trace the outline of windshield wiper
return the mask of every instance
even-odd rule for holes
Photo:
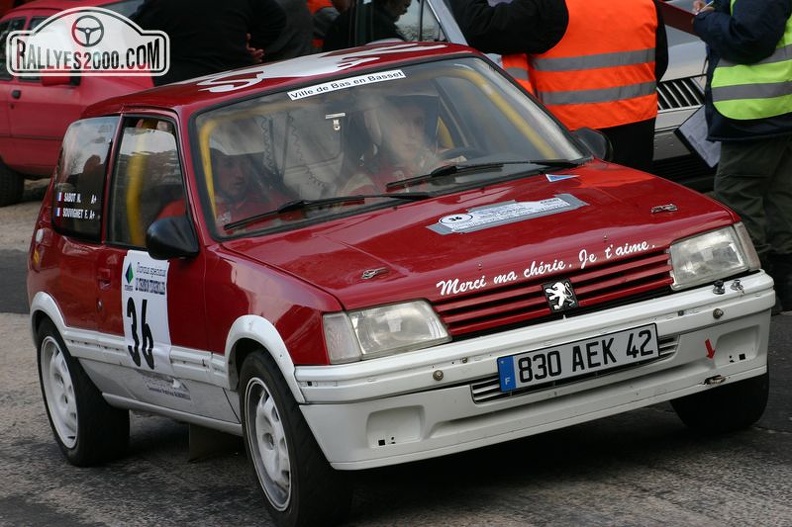
[[[339,204],[363,203],[366,199],[379,198],[389,198],[410,201],[424,200],[432,196],[428,193],[422,192],[416,193],[399,193],[367,194],[343,196],[309,200],[305,199],[296,200],[288,202],[273,210],[261,213],[256,215],[223,225],[224,230],[232,230],[285,213],[300,210],[305,210]]]
[[[469,164],[457,164],[444,165],[437,168],[426,174],[420,175],[386,184],[386,189],[402,188],[418,184],[435,178],[473,172],[485,172],[503,168],[504,163],[498,162],[493,163]]]
[[[525,164],[531,164],[538,165],[545,168],[572,168],[580,165],[580,162],[563,159],[539,159],[535,160],[527,160],[494,162],[474,164],[458,164],[444,165],[437,168],[428,173],[410,178],[386,184],[386,189],[402,188],[418,184],[435,178],[460,174],[492,171],[502,169],[504,165]]]

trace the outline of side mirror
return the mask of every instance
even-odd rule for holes
[[[587,127],[583,127],[572,132],[576,139],[595,157],[607,161],[612,160],[613,156],[612,146],[608,138],[601,132]]]
[[[182,215],[162,218],[152,223],[146,231],[146,248],[152,257],[159,260],[165,260],[173,258],[190,258],[196,256],[199,252],[199,244],[192,223],[188,217]]]

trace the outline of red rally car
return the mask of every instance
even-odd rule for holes
[[[58,167],[43,202],[29,251],[28,291],[43,394],[54,435],[68,461],[81,467],[122,455],[129,436],[129,409],[153,413],[243,437],[253,470],[272,516],[279,525],[328,524],[341,519],[350,505],[352,485],[343,472],[410,462],[494,444],[669,400],[685,424],[708,433],[750,427],[763,413],[768,393],[767,348],[773,289],[736,214],[711,199],[666,180],[607,162],[606,140],[591,130],[568,131],[481,54],[460,46],[435,43],[399,43],[349,49],[218,74],[96,103],[67,130]]]

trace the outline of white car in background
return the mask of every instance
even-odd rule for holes
[[[654,173],[700,191],[711,190],[714,171],[686,146],[673,132],[703,104],[705,44],[694,35],[666,26],[669,48],[669,63],[668,68],[658,87],[658,116],[656,124]],[[396,23],[408,40],[437,41],[468,44],[451,11],[450,0],[413,0],[407,12]],[[693,0],[672,0],[668,2],[690,11]],[[357,0],[358,3],[367,3],[372,0]],[[358,31],[358,35],[362,36],[366,32]],[[366,44],[360,40],[357,44]],[[493,3],[500,0],[489,0]],[[496,59],[500,57],[489,55]]]

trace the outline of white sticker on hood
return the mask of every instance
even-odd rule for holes
[[[515,222],[574,210],[588,204],[569,194],[561,194],[550,198],[538,201],[520,202],[514,201],[470,209],[466,212],[454,214],[442,217],[437,223],[428,227],[439,234],[466,233]]]

